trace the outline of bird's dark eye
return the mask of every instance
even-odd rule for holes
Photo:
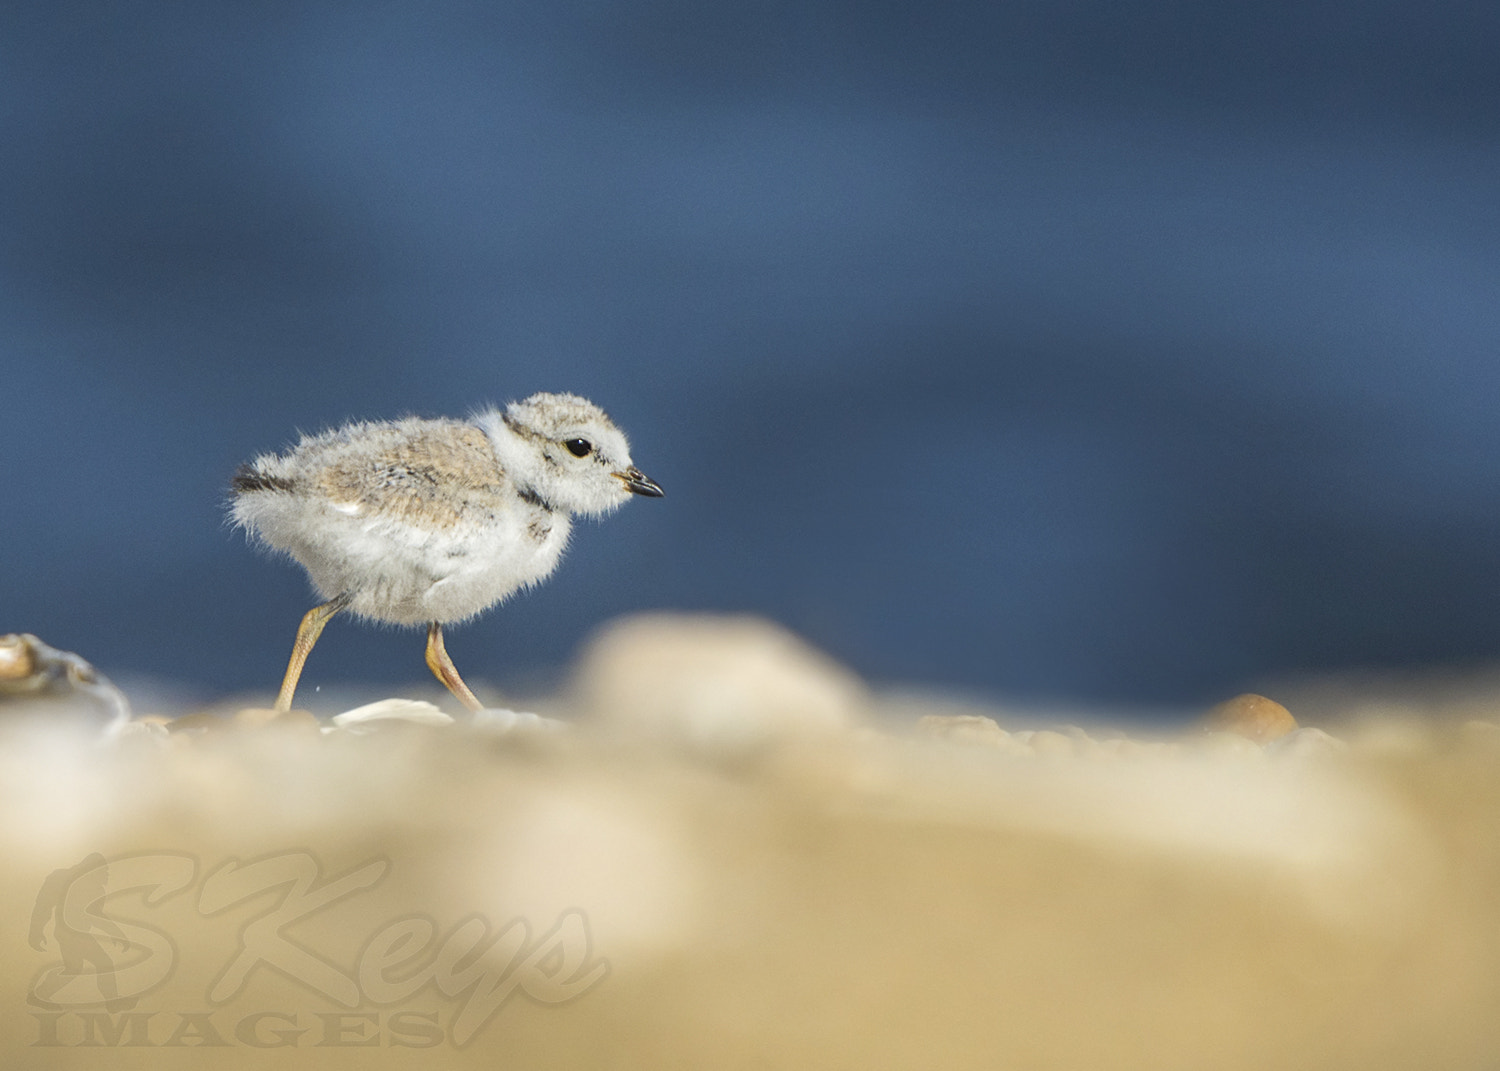
[[[592,444],[586,440],[580,438],[576,438],[565,441],[563,445],[576,457],[581,458],[588,456],[593,449]]]

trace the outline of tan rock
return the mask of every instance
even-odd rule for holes
[[[36,661],[31,648],[26,642],[26,637],[20,634],[8,634],[0,637],[0,680],[8,680],[20,681],[33,675],[36,670]]]
[[[1261,758],[1264,753],[1261,745],[1248,737],[1233,732],[1217,731],[1206,731],[1195,736],[1191,741],[1195,750],[1211,755],[1252,758]]]
[[[122,723],[114,729],[112,735],[116,738],[166,738],[172,719],[157,715],[145,715]]]
[[[753,747],[775,738],[836,733],[852,728],[868,708],[869,699],[863,683],[852,673],[776,624],[755,617],[660,613],[629,617],[606,626],[588,645],[575,676],[573,693],[586,715],[629,730],[673,736],[714,750]]]
[[[1283,705],[1261,695],[1246,693],[1219,704],[1210,709],[1201,722],[1202,726],[1210,731],[1234,733],[1260,744],[1265,744],[1298,728],[1296,720]]]
[[[270,708],[247,708],[236,712],[232,719],[235,728],[285,728],[318,730],[319,726],[317,718],[309,711],[297,709],[283,712]]]
[[[1304,727],[1295,730],[1277,739],[1266,747],[1267,754],[1282,757],[1299,758],[1337,754],[1348,751],[1348,745],[1323,730],[1311,727]]]
[[[174,718],[166,725],[170,733],[217,732],[233,727],[230,719],[212,714],[200,712]]]
[[[1072,756],[1076,753],[1075,740],[1066,733],[1050,730],[1037,730],[1032,733],[1028,741],[1034,753],[1040,756]]]
[[[1006,742],[1010,735],[992,718],[976,715],[933,715],[923,715],[916,723],[916,731],[921,734],[961,743],[998,746]]]
[[[234,731],[279,728],[317,729],[319,723],[312,713],[303,709],[282,712],[269,708],[243,708],[227,716],[206,712],[193,713],[163,721],[166,731],[173,734]]]
[[[1365,703],[1357,708],[1347,727],[1347,732],[1353,746],[1363,753],[1393,757],[1403,757],[1429,753],[1436,744],[1435,726],[1430,712],[1417,705],[1395,702]]]
[[[1068,737],[1072,744],[1074,754],[1082,757],[1087,756],[1099,756],[1107,754],[1102,741],[1091,736],[1088,731],[1079,726],[1073,725],[1062,726],[1060,731]]]

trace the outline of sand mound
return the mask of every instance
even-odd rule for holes
[[[1345,726],[1346,748],[1307,728],[1261,744],[1224,730],[1156,741],[935,711],[923,726],[884,722],[879,697],[794,639],[759,623],[655,620],[604,637],[579,672],[564,725],[508,712],[453,725],[410,701],[362,711],[339,727],[301,719],[139,729],[106,743],[25,715],[7,719],[0,742],[0,893],[10,926],[0,984],[0,1047],[7,1067],[161,1067],[164,1047],[212,1047],[212,1067],[261,1067],[288,1049],[299,1067],[842,1068],[1452,1068],[1490,1066],[1500,1037],[1500,730],[1480,718],[1367,743]],[[818,730],[797,723],[799,701]]]

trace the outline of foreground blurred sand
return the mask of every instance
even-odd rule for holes
[[[104,746],[13,716],[0,740],[5,968],[0,986],[0,1064],[7,1068],[202,1066],[576,1068],[1482,1068],[1500,1064],[1500,709],[1472,696],[1461,718],[1425,722],[1417,701],[1333,727],[1352,746],[1341,751],[1313,732],[1264,746],[1222,733],[1185,734],[1164,745],[1067,731],[1033,736],[907,700],[900,713],[938,714],[919,731],[850,675],[781,632],[751,620],[657,617],[615,627],[594,644],[557,707],[566,729],[500,717],[483,726],[375,722],[366,736],[305,724],[131,734]],[[27,947],[27,925],[47,876],[98,852],[120,876],[139,860],[187,859],[189,881],[151,903],[140,886],[108,896],[103,913],[168,936],[171,976],[114,1010],[28,1003],[28,990],[58,954]],[[479,985],[505,977],[511,949],[447,963],[451,993],[431,983],[397,997],[360,978],[360,955],[393,920],[419,917],[441,936],[476,918],[489,939],[520,918],[533,942],[565,918],[583,919],[586,937],[538,968],[578,975],[607,962],[607,971],[565,1003],[549,1004],[518,990],[458,1049],[452,1038]],[[379,878],[268,935],[253,928],[287,893],[278,885],[227,905],[204,893],[225,861],[260,859],[318,866],[313,889],[342,875],[379,872]],[[243,948],[283,951],[294,943],[333,974],[257,964],[227,998],[224,974]],[[394,982],[431,962],[416,943],[375,982]],[[111,961],[125,967],[150,954],[134,943]],[[223,1041],[191,1056],[164,1044]],[[339,976],[356,991],[340,1004]]]

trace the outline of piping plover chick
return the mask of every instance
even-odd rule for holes
[[[276,710],[289,711],[303,664],[328,620],[343,610],[374,621],[428,626],[426,663],[439,680],[472,711],[484,708],[459,675],[444,647],[442,625],[474,617],[522,588],[538,583],[555,570],[568,539],[573,514],[598,515],[613,511],[634,494],[660,498],[664,491],[632,464],[626,437],[596,405],[576,395],[540,393],[500,410],[488,409],[467,420],[410,418],[386,422],[358,422],[302,439],[289,453],[263,455],[239,469],[232,481],[231,518],[255,537],[301,564],[324,601],[304,615],[276,703]]]

